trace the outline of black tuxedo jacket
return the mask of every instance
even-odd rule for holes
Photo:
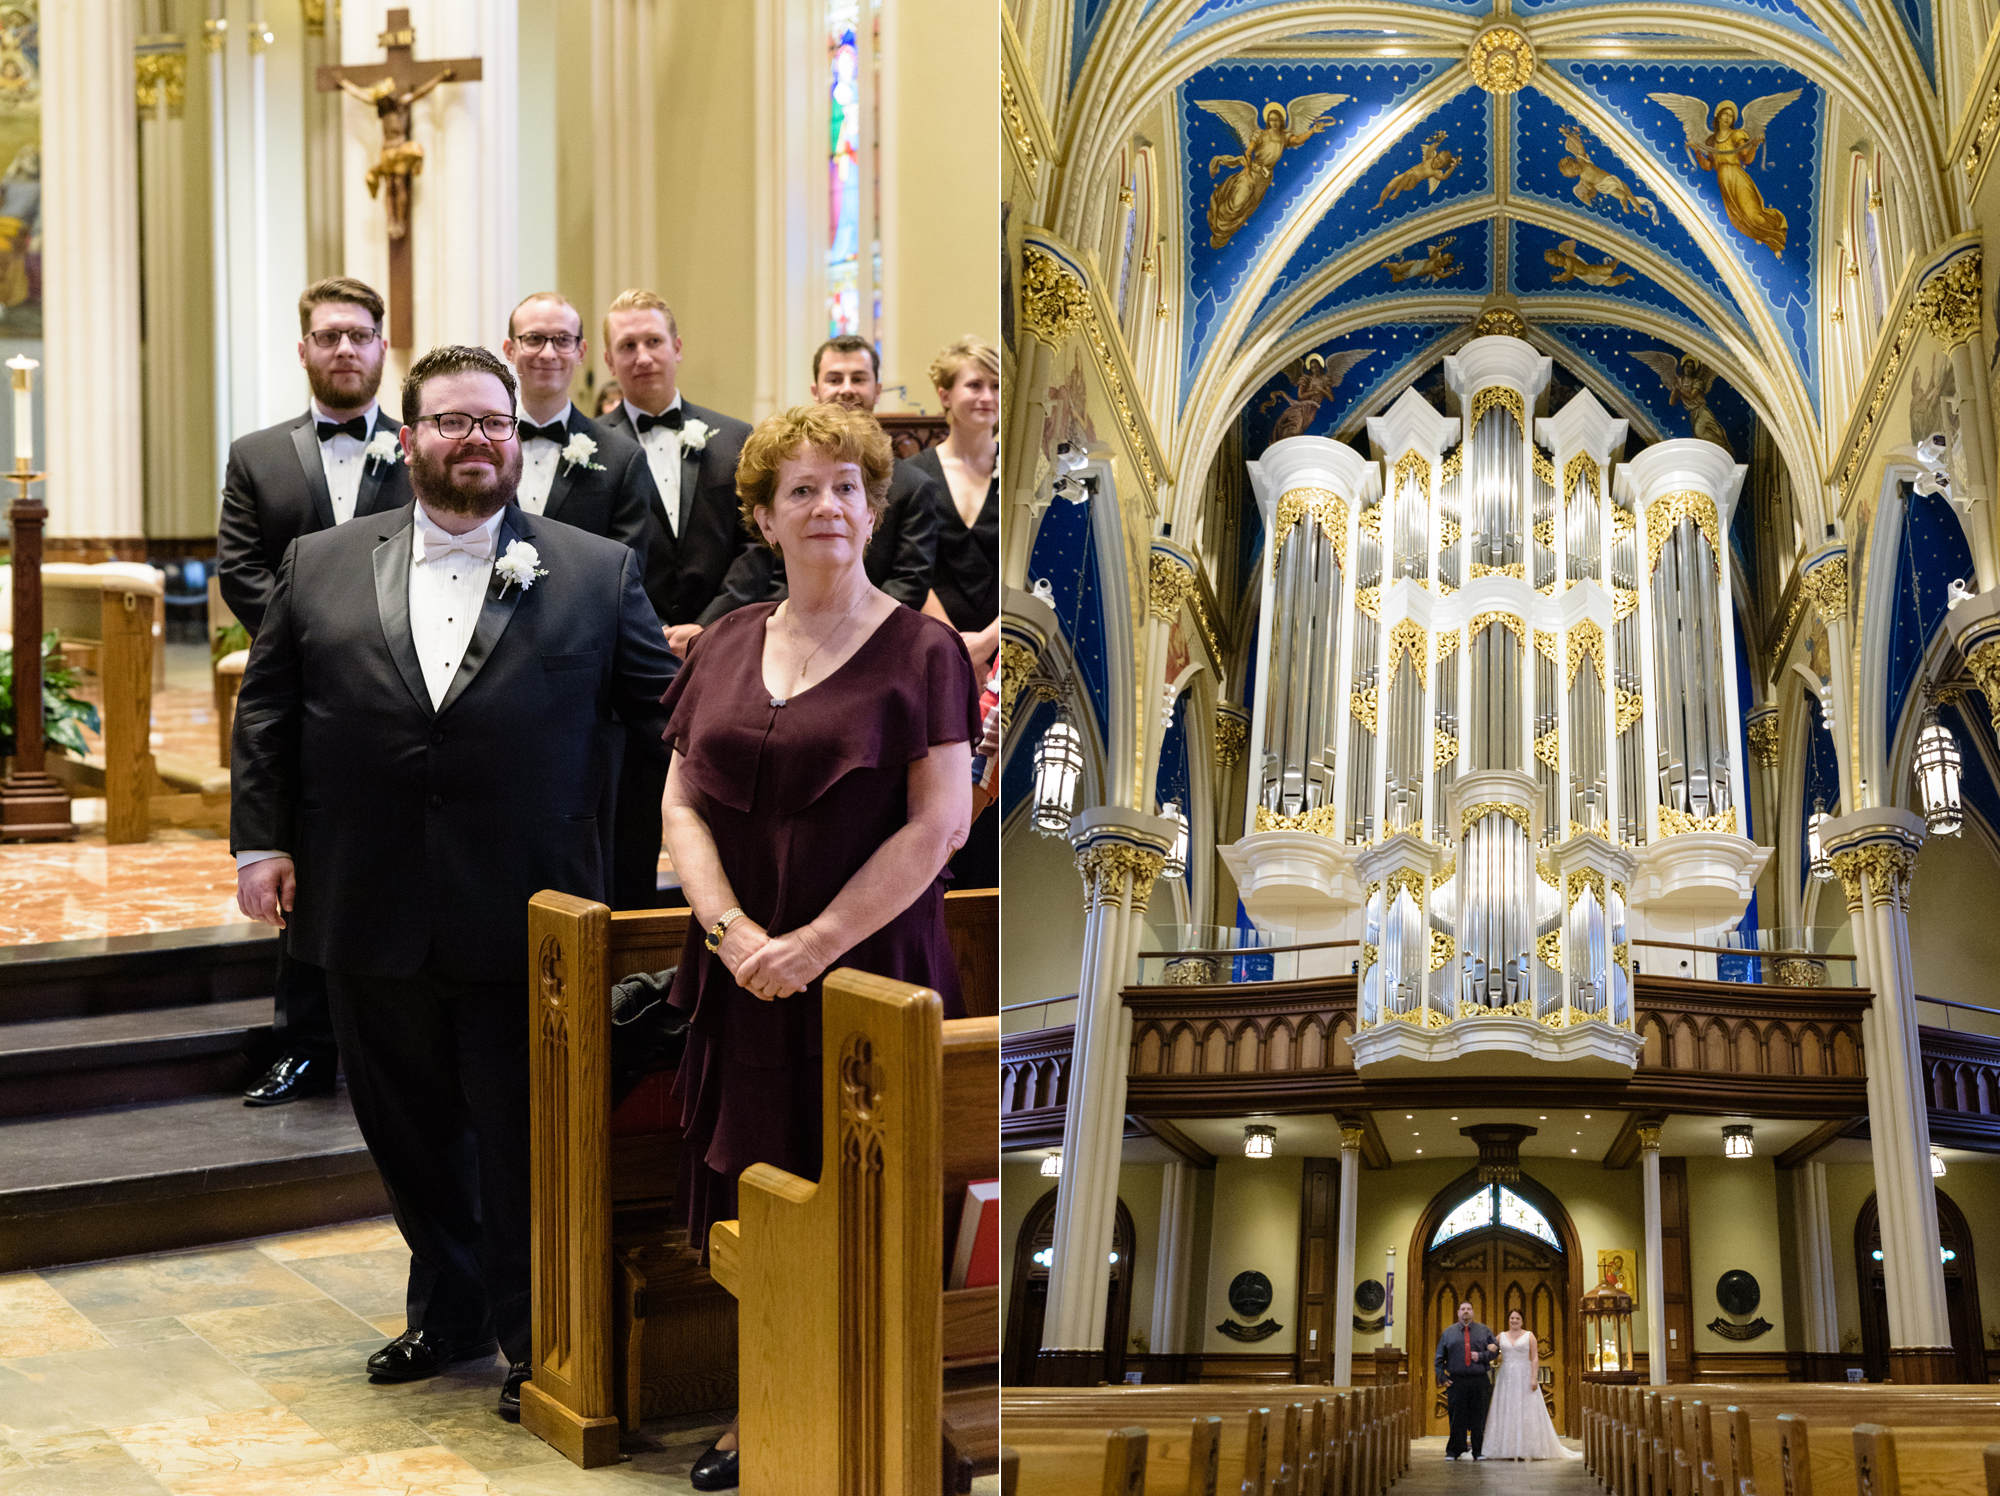
[[[223,598],[253,636],[258,632],[270,600],[278,566],[292,542],[301,535],[335,528],[334,510],[319,451],[316,413],[310,408],[303,415],[238,439],[231,446],[226,467],[217,539],[218,576]],[[394,463],[367,462],[358,488],[354,520],[407,506],[412,498],[405,464],[399,457]],[[370,436],[400,431],[400,418],[378,406]]]
[[[585,435],[598,444],[588,467],[559,460],[542,516],[623,543],[645,560],[650,546],[651,511],[658,494],[643,451],[627,431],[614,433],[571,406],[566,424],[570,436]]]
[[[701,420],[712,430],[702,451],[682,450],[678,534],[669,524],[648,467],[650,530],[645,587],[664,625],[707,624],[737,607],[764,599],[770,568],[756,554],[761,548],[743,527],[735,487],[736,465],[751,428],[746,422],[682,401],[684,418]],[[638,442],[623,402],[599,423],[609,431]]]
[[[288,932],[292,954],[338,973],[408,977],[430,960],[443,975],[465,981],[518,981],[527,967],[527,900],[544,888],[607,901],[612,854],[612,790],[629,729],[665,762],[663,694],[676,668],[642,587],[640,560],[627,547],[509,507],[496,540],[499,554],[516,538],[535,545],[545,574],[526,590],[494,579],[461,666],[439,709],[433,710],[412,641],[408,597],[413,518],[407,510],[304,536],[288,551],[244,676],[233,734],[231,849],[283,850],[294,857],[298,886]]]

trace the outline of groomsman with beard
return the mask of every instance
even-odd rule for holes
[[[325,968],[356,1115],[411,1253],[405,1331],[366,1360],[371,1377],[407,1382],[501,1348],[509,1364],[499,1410],[513,1418],[530,1365],[528,900],[543,888],[597,901],[607,897],[611,831],[602,814],[628,733],[665,761],[663,696],[673,669],[633,551],[513,505],[520,472],[512,370],[486,349],[444,346],[419,358],[405,382],[403,443],[417,506],[299,539],[285,557],[242,686],[233,741],[232,841],[243,913],[290,930],[302,955]]]
[[[382,331],[384,304],[374,289],[353,278],[335,277],[312,284],[301,296],[299,357],[308,377],[313,402],[306,413],[234,441],[228,456],[217,540],[219,585],[223,598],[254,639],[265,616],[281,560],[297,537],[408,505],[411,491],[396,440],[401,421],[376,403],[386,349]],[[281,948],[275,990],[274,1034],[280,1051],[276,1062],[246,1093],[246,1106],[271,1106],[334,1090],[337,1060],[323,973]]]
[[[612,432],[638,440],[655,486],[646,588],[663,622],[668,649],[682,659],[705,626],[733,609],[766,598],[771,575],[766,552],[745,530],[735,489],[735,468],[750,427],[747,423],[685,401],[677,385],[683,346],[672,311],[661,297],[648,290],[627,290],[611,302],[604,319],[605,357],[624,399],[601,423]],[[635,755],[619,780],[616,822],[620,830],[613,883],[622,896],[618,907],[651,907],[658,898],[627,902],[656,887],[665,769]]]

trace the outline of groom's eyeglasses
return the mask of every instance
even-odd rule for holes
[[[518,419],[512,415],[492,414],[477,418],[465,413],[446,412],[418,417],[419,421],[434,422],[441,438],[457,441],[468,438],[476,425],[490,442],[503,442],[515,435]]]

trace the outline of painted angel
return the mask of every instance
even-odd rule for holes
[[[1635,278],[1630,272],[1619,273],[1617,257],[1608,257],[1601,263],[1586,259],[1574,239],[1566,239],[1557,246],[1544,251],[1544,261],[1557,269],[1550,283],[1559,284],[1574,280],[1601,287],[1615,287]]]
[[[1564,141],[1567,154],[1558,164],[1559,174],[1574,179],[1572,194],[1588,208],[1600,194],[1618,203],[1626,213],[1639,212],[1648,215],[1655,224],[1660,223],[1657,208],[1652,199],[1635,195],[1623,179],[1600,166],[1592,160],[1581,130],[1573,124],[1560,123],[1557,128]]]
[[[1766,204],[1748,168],[1765,144],[1768,128],[1778,114],[1802,95],[1800,89],[1758,97],[1740,112],[1733,101],[1725,100],[1716,105],[1712,129],[1706,102],[1691,96],[1662,92],[1647,96],[1673,114],[1683,126],[1686,151],[1699,169],[1714,172],[1729,222],[1751,239],[1768,246],[1781,260],[1788,229],[1786,214]]]
[[[1692,354],[1684,354],[1677,360],[1670,354],[1653,350],[1633,351],[1633,356],[1654,370],[1670,393],[1670,404],[1682,404],[1688,409],[1694,437],[1717,445],[1733,457],[1733,449],[1720,422],[1707,407],[1707,395],[1717,376],[1714,371]]]
[[[1457,237],[1449,234],[1437,243],[1426,245],[1423,257],[1390,258],[1380,262],[1380,268],[1388,269],[1395,284],[1413,278],[1425,278],[1434,283],[1457,274],[1463,266],[1448,249]]]
[[[1227,123],[1243,147],[1241,155],[1217,154],[1210,159],[1209,173],[1212,179],[1229,166],[1239,169],[1215,185],[1207,212],[1212,248],[1223,248],[1255,211],[1272,182],[1274,168],[1286,150],[1300,145],[1332,124],[1325,113],[1351,96],[1333,93],[1317,93],[1300,96],[1283,105],[1267,101],[1261,114],[1245,100],[1196,101],[1197,107]]]
[[[1448,133],[1440,129],[1422,143],[1419,161],[1394,177],[1386,184],[1371,212],[1408,191],[1413,191],[1419,183],[1425,183],[1429,194],[1434,194],[1460,163],[1461,158],[1444,144]]]
[[[1274,426],[1272,441],[1276,442],[1304,434],[1317,416],[1320,406],[1342,382],[1348,371],[1378,350],[1370,349],[1342,351],[1327,357],[1315,352],[1293,362],[1283,372],[1294,384],[1296,395],[1274,390],[1259,406],[1260,414],[1282,399],[1287,405]]]

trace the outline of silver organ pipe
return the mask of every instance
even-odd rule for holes
[[[1497,405],[1485,411],[1474,434],[1468,476],[1472,484],[1474,532],[1472,539],[1472,558],[1475,568],[1483,566],[1501,571],[1523,563],[1523,512],[1528,473],[1528,459],[1520,428],[1511,410]]]
[[[1439,484],[1439,531],[1438,574],[1441,584],[1455,592],[1461,587],[1461,558],[1464,551],[1462,503],[1461,449],[1444,463],[1444,473]]]
[[[1548,459],[1536,451],[1532,514],[1532,581],[1538,592],[1551,593],[1555,592],[1556,564],[1554,527],[1555,497],[1551,481],[1544,476],[1542,465]]]
[[[1610,553],[1614,620],[1611,643],[1614,701],[1620,704],[1617,719],[1618,788],[1617,829],[1621,840],[1635,845],[1644,844],[1648,832],[1647,787],[1644,759],[1644,736],[1637,711],[1626,710],[1625,703],[1643,701],[1644,684],[1638,614],[1637,533],[1630,511],[1621,506],[1614,511],[1614,538]]]
[[[1536,678],[1536,714],[1532,725],[1535,736],[1534,769],[1541,796],[1545,839],[1555,837],[1560,827],[1558,786],[1559,748],[1558,730],[1560,721],[1556,661],[1553,656],[1555,634],[1538,631],[1534,663]]]
[[[1594,464],[1580,471],[1565,504],[1564,540],[1566,557],[1565,577],[1571,583],[1588,578],[1601,580],[1601,514],[1602,506]]]
[[[1439,840],[1449,842],[1449,832],[1443,821],[1446,788],[1456,776],[1462,756],[1459,735],[1458,694],[1459,652],[1456,631],[1439,639],[1434,698],[1436,704],[1433,719],[1431,820]]]
[[[1274,588],[1269,666],[1273,673],[1268,692],[1260,804],[1279,815],[1298,815],[1332,802],[1340,629],[1341,567],[1332,540],[1310,514],[1293,526],[1278,557]]]
[[[1722,815],[1732,806],[1726,705],[1723,626],[1713,552],[1694,519],[1682,519],[1668,534],[1651,578],[1655,676],[1654,710],[1657,733],[1660,805],[1700,821]]]

